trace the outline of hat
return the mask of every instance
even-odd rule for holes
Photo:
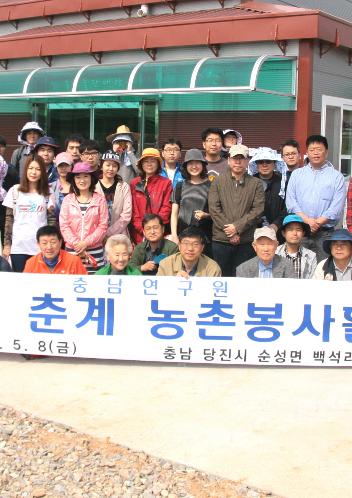
[[[120,141],[118,140],[133,142],[134,133],[130,131],[129,127],[125,125],[121,125],[117,127],[116,132],[109,135],[106,138],[107,141],[112,143],[115,141]]]
[[[241,144],[232,145],[229,151],[229,157],[233,157],[237,155],[241,155],[248,159],[249,155],[249,150],[247,146]]]
[[[36,131],[42,136],[44,135],[44,131],[37,122],[27,122],[22,128],[18,137],[18,141],[25,141],[25,137],[24,136],[26,132],[31,131]]]
[[[260,238],[261,237],[266,237],[274,241],[276,241],[277,240],[276,233],[274,229],[269,227],[270,226],[265,226],[261,228],[257,228],[254,233],[254,240],[256,240]]]
[[[61,152],[63,153],[58,154],[55,159],[54,161],[56,166],[57,167],[62,164],[65,163],[71,166],[73,165],[73,160],[71,154],[70,154],[66,152]]]
[[[55,149],[59,148],[59,146],[52,137],[47,136],[43,136],[39,138],[34,148],[34,152],[37,152],[40,146],[49,146]]]
[[[334,241],[348,241],[352,243],[352,234],[346,229],[339,229],[332,232],[329,238],[323,241],[323,247],[324,251],[330,255],[331,255],[331,242]]]
[[[83,162],[77,162],[73,167],[73,168],[67,175],[67,181],[72,182],[75,175],[82,174],[91,174],[93,178],[98,179],[99,176],[99,172],[94,170],[92,166],[90,164]]]
[[[142,170],[141,165],[143,159],[149,157],[156,158],[158,161],[161,168],[162,163],[162,159],[158,150],[159,149],[151,148],[145,148],[143,151],[141,156],[137,163],[138,167]]]
[[[236,130],[232,129],[226,129],[224,131],[223,129],[223,134],[224,138],[226,136],[224,135],[231,134],[235,135],[237,140],[237,144],[242,144],[243,138],[240,132]]]
[[[120,166],[120,159],[119,155],[115,153],[112,151],[106,151],[102,156],[102,161],[108,160],[113,161],[119,164]]]
[[[205,165],[209,164],[208,163],[204,157],[202,152],[198,149],[191,149],[187,151],[186,150],[185,159],[184,157],[183,167],[186,167],[188,162],[193,161],[199,161],[203,163]]]
[[[304,230],[305,236],[308,236],[311,232],[310,226],[306,223],[303,220],[299,215],[295,214],[288,214],[284,219],[282,223],[282,229],[289,224],[294,222],[299,223],[302,225]]]

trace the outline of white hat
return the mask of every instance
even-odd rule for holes
[[[24,134],[29,131],[32,130],[36,131],[42,136],[44,135],[44,131],[37,122],[27,122],[22,128],[18,137],[18,141],[21,142],[21,141],[25,141]]]
[[[266,237],[274,241],[276,241],[277,240],[276,233],[274,229],[268,226],[263,226],[265,227],[258,228],[255,230],[254,235],[254,240],[256,240],[260,238],[261,237]]]

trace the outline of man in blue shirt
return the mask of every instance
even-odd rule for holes
[[[328,238],[342,215],[346,194],[346,189],[343,175],[327,160],[328,150],[328,144],[326,138],[320,135],[311,135],[306,141],[308,161],[307,165],[292,172],[286,195],[286,205],[289,213],[298,214],[311,229],[311,234],[303,239],[303,245],[316,253],[318,262],[327,257],[323,247],[323,241]]]

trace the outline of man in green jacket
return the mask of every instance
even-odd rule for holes
[[[105,253],[109,263],[95,273],[97,275],[143,275],[137,268],[132,267],[129,263],[133,248],[130,240],[125,234],[117,234],[109,237],[105,245]]]
[[[164,238],[164,225],[160,216],[156,214],[146,214],[143,219],[142,223],[145,240],[136,246],[130,261],[131,266],[138,269],[145,275],[156,275],[160,261],[166,257],[178,253],[178,246],[173,242]]]

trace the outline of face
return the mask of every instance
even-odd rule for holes
[[[4,156],[6,150],[6,146],[2,145],[0,145],[0,155],[3,156]]]
[[[249,159],[240,154],[237,155],[228,159],[228,161],[232,175],[233,176],[240,176],[244,174],[248,166],[248,163]]]
[[[61,248],[61,240],[56,236],[58,235],[44,235],[39,238],[38,246],[43,256],[47,259],[51,260],[55,258],[59,253]]]
[[[143,230],[145,238],[150,242],[157,242],[163,238],[164,232],[164,228],[160,223],[160,221],[156,218],[147,222],[144,226]]]
[[[310,163],[313,167],[318,168],[323,165],[326,161],[327,159],[328,151],[324,145],[325,144],[314,142],[308,146],[307,153],[308,158]]]
[[[182,258],[185,263],[196,264],[199,258],[203,251],[204,246],[198,237],[186,237],[180,241],[179,246],[180,253]]]
[[[331,253],[334,259],[337,260],[346,260],[352,257],[352,243],[349,241],[332,241],[331,244]]]
[[[126,150],[127,148],[128,142],[124,140],[119,140],[121,141],[114,141],[113,144],[113,151],[118,154],[120,154]]]
[[[221,137],[217,134],[210,133],[207,137],[203,143],[203,147],[208,155],[219,155],[221,151],[222,147],[222,142]]]
[[[38,156],[42,157],[46,166],[48,166],[53,162],[55,154],[55,152],[53,148],[49,146],[43,145],[41,145],[38,149],[37,154],[39,155]]]
[[[69,141],[67,145],[66,152],[70,153],[74,162],[78,162],[80,159],[80,154],[79,149],[80,143],[75,141]]]
[[[261,177],[266,178],[270,178],[272,177],[275,165],[275,161],[265,160],[259,160],[261,161],[256,161],[258,171]]]
[[[91,184],[92,179],[90,174],[80,173],[81,174],[74,175],[74,180],[75,184],[79,191],[88,191]]]
[[[114,179],[119,169],[119,166],[117,162],[110,160],[106,160],[103,162],[102,169],[103,177],[109,179]]]
[[[82,161],[87,163],[92,166],[95,171],[99,166],[100,158],[99,151],[95,150],[88,150],[90,151],[85,150],[81,155],[81,157]]]
[[[275,254],[276,249],[278,245],[278,241],[274,241],[267,237],[258,237],[260,238],[253,242],[253,247],[259,259],[263,261],[264,264],[269,264],[273,258]]]
[[[181,155],[181,151],[178,145],[176,144],[166,144],[162,152],[162,156],[166,163],[169,164],[176,164],[179,159],[180,159]]]
[[[27,171],[27,178],[30,183],[35,183],[39,181],[41,177],[41,171],[40,166],[36,161],[32,161],[29,165]]]
[[[285,226],[283,233],[286,242],[293,244],[300,244],[304,236],[304,230],[301,224],[296,222],[292,222]]]
[[[282,150],[282,156],[286,164],[289,168],[292,168],[298,166],[300,157],[300,155],[297,148],[292,146],[284,146]]]
[[[126,244],[117,244],[111,249],[107,255],[107,259],[115,270],[120,271],[124,270],[128,263],[130,259],[130,255],[127,248]]]
[[[145,172],[147,176],[150,176],[154,174],[158,171],[159,165],[158,160],[155,158],[151,157],[147,157],[143,159],[142,164],[142,168],[144,172]]]
[[[40,136],[39,132],[34,130],[30,130],[26,132],[25,137],[26,142],[31,145],[36,144]]]
[[[225,148],[229,150],[231,146],[236,145],[237,143],[237,139],[236,135],[232,134],[226,134],[224,137],[224,144]]]
[[[203,169],[203,165],[201,161],[197,161],[193,160],[187,163],[187,171],[191,177],[197,177],[202,173]]]
[[[60,177],[61,178],[66,178],[68,172],[72,171],[70,170],[72,169],[70,165],[66,163],[61,163],[61,164],[57,166],[57,170]]]

